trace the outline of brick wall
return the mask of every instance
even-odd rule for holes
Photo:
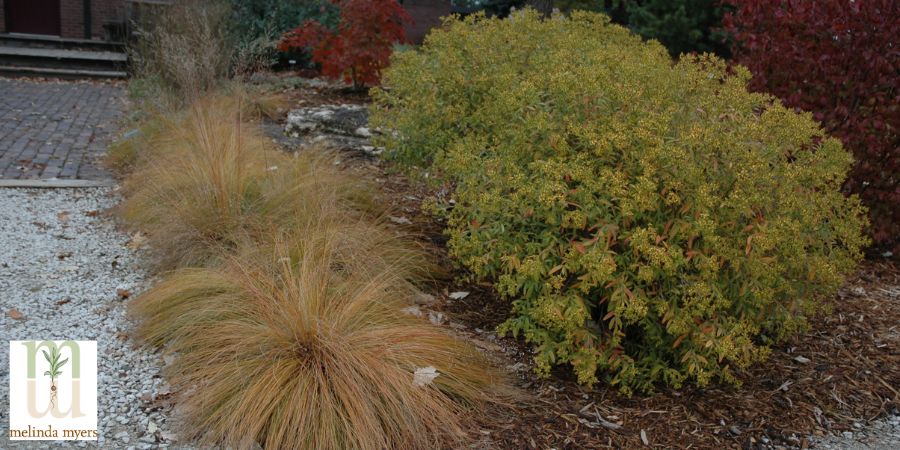
[[[83,18],[83,0],[60,0],[60,31],[61,37],[70,38],[85,38]]]
[[[422,42],[425,35],[434,27],[440,25],[440,18],[450,14],[450,0],[403,0],[402,5],[409,13],[412,16],[414,23],[406,26],[406,31],[408,39],[412,42],[417,44]]]
[[[105,34],[103,26],[107,23],[112,22],[120,22],[124,20],[125,14],[125,4],[124,0],[91,0],[92,26],[92,33],[95,38],[103,38]]]
[[[0,33],[6,33],[5,7],[4,0],[0,0]]]
[[[91,8],[91,39],[103,39],[105,34],[103,24],[123,20],[125,12],[125,0],[90,0]],[[84,0],[60,0],[60,31],[61,37],[82,39],[86,37],[84,27]],[[4,15],[5,7],[4,0],[0,0],[0,33],[6,33],[6,19]]]

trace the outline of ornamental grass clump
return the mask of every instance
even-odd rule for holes
[[[477,278],[491,280],[500,294],[511,301],[513,315],[499,328],[536,344],[536,369],[546,376],[554,365],[571,364],[580,382],[590,385],[602,379],[626,392],[651,390],[660,381],[676,387],[688,380],[702,386],[714,379],[738,383],[738,371],[765,359],[771,345],[803,329],[862,256],[864,213],[857,196],[844,197],[839,190],[853,159],[806,114],[797,114],[769,95],[747,93],[748,72],[709,55],[685,56],[675,64],[661,44],[642,40],[598,13],[575,13],[542,21],[532,10],[501,20],[479,16],[450,21],[430,34],[421,48],[396,54],[384,75],[384,89],[373,90],[372,125],[392,130],[379,138],[389,157],[408,167],[426,171],[456,185],[454,208],[435,207],[447,215],[450,253]]]
[[[274,233],[268,247],[244,246],[218,268],[178,269],[132,303],[131,312],[142,320],[138,336],[178,356],[166,370],[188,419],[184,432],[208,445],[244,449],[258,444],[273,449],[331,449],[437,448],[454,443],[464,432],[462,410],[492,397],[501,380],[478,351],[425,320],[402,312],[413,296],[402,275],[408,271],[407,262],[381,267],[369,265],[365,251],[348,253],[345,236],[329,224],[312,224],[292,237]]]
[[[328,214],[339,214],[343,220],[353,221],[365,216],[377,217],[381,214],[367,185],[335,169],[332,155],[326,152],[291,156],[270,148],[266,140],[257,134],[252,124],[244,122],[244,108],[236,101],[221,97],[205,101],[174,117],[156,119],[164,123],[165,132],[154,133],[146,155],[142,155],[124,185],[125,199],[118,209],[126,222],[148,234],[149,244],[159,258],[159,269],[212,263],[224,252],[231,251],[242,238],[257,236],[269,229],[288,229]]]

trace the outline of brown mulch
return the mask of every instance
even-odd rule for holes
[[[470,448],[748,448],[807,447],[807,436],[839,432],[898,411],[900,400],[900,268],[895,261],[866,261],[831,301],[833,313],[812,319],[810,331],[774,348],[768,361],[739,376],[743,384],[740,388],[718,385],[701,389],[689,386],[676,391],[661,387],[656,394],[624,397],[615,389],[601,384],[590,390],[576,384],[570,371],[560,367],[548,380],[534,377],[529,345],[519,340],[498,337],[493,330],[509,316],[509,303],[498,298],[489,285],[457,282],[466,274],[453,266],[447,256],[442,223],[420,212],[421,201],[435,192],[387,171],[382,162],[368,158],[348,158],[343,165],[378,183],[393,208],[392,214],[413,221],[405,230],[417,234],[450,272],[448,279],[435,281],[430,292],[440,300],[433,309],[446,315],[445,324],[490,355],[511,373],[522,395],[512,407],[494,406],[476,417]],[[293,95],[294,104],[348,103],[344,93],[322,90]],[[461,300],[450,300],[448,293],[465,290],[470,294]]]

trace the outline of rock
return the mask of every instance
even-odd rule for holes
[[[371,132],[367,136],[357,130],[369,131],[365,126],[368,120],[367,110],[364,106],[341,104],[338,105],[326,105],[292,110],[288,113],[287,122],[285,126],[285,133],[289,135],[296,135],[307,134],[313,131],[349,136],[360,136],[366,138],[371,137]]]
[[[367,127],[368,119],[367,107],[359,105],[337,104],[294,109],[289,112],[282,136],[271,136],[293,150],[300,150],[317,146],[338,150],[349,150],[372,156],[379,154],[384,150],[371,145],[369,140],[373,135],[373,131]],[[270,134],[272,130],[264,125],[264,130]]]

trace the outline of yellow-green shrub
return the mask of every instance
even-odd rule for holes
[[[571,363],[581,383],[594,384],[599,376],[626,391],[647,390],[660,381],[676,386],[689,379],[702,386],[714,377],[736,383],[735,371],[765,358],[771,344],[798,331],[861,258],[863,211],[856,196],[846,197],[838,190],[852,160],[837,140],[827,137],[809,115],[793,113],[770,96],[746,92],[747,71],[711,56],[685,57],[675,64],[657,42],[644,42],[599,14],[584,13],[542,21],[531,11],[503,20],[476,17],[451,22],[431,34],[420,49],[396,54],[384,77],[385,89],[374,90],[373,124],[387,130],[380,142],[394,159],[407,166],[419,166],[456,185],[456,207],[448,212],[451,253],[478,278],[492,279],[501,295],[512,300],[514,316],[500,327],[538,345],[535,358],[539,372],[546,375],[553,365]]]

